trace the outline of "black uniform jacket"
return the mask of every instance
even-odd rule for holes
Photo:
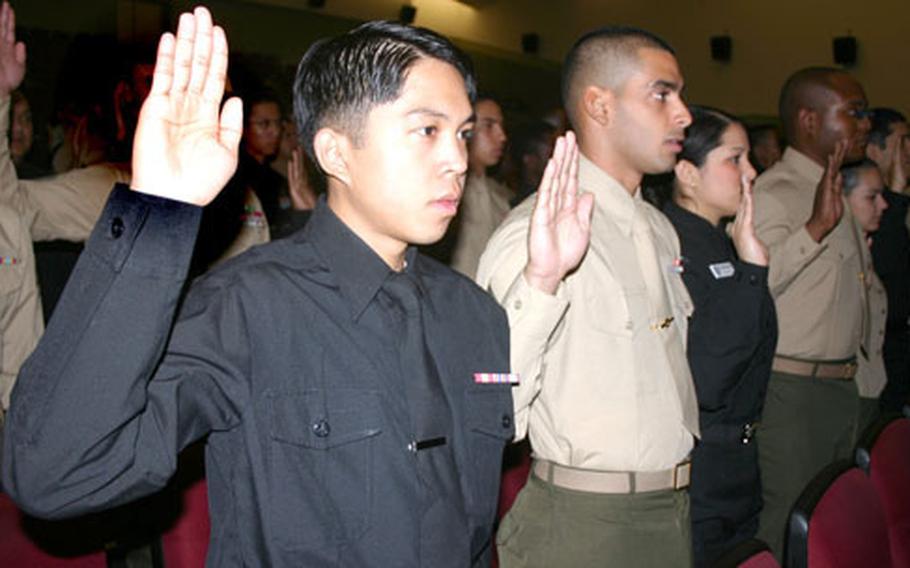
[[[777,339],[777,325],[775,307],[767,286],[767,268],[739,261],[729,238],[722,229],[670,202],[663,209],[679,235],[682,255],[683,279],[694,303],[694,312],[689,326],[687,353],[697,393],[703,439],[707,441],[713,438],[713,430],[729,426],[736,427],[759,420]]]
[[[910,234],[906,224],[910,201],[910,197],[885,189],[883,195],[889,207],[884,211],[878,231],[873,235],[871,248],[875,271],[886,289],[888,305],[887,323],[883,348],[883,355],[887,377],[887,383],[880,397],[882,407],[886,410],[899,412],[910,398],[910,305]]]
[[[209,566],[465,566],[481,562],[488,553],[497,497],[502,450],[513,435],[511,395],[507,384],[475,384],[473,372],[508,372],[508,328],[504,311],[471,281],[409,249],[408,259],[422,289],[427,343],[442,380],[454,424],[449,438],[458,466],[465,508],[453,522],[465,530],[443,535],[434,526],[421,526],[415,454],[408,450],[408,411],[402,388],[408,372],[397,363],[396,338],[383,336],[376,297],[390,269],[321,202],[307,226],[290,238],[253,249],[196,282],[186,296],[182,294],[199,218],[199,208],[142,195],[118,186],[113,193],[66,290],[44,338],[19,377],[7,423],[2,467],[4,487],[27,512],[54,519],[121,504],[163,487],[174,471],[179,450],[207,434],[206,463],[212,526]],[[422,557],[421,542],[445,543]]]

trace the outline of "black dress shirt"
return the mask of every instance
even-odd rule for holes
[[[887,323],[883,348],[883,357],[886,369],[887,383],[880,397],[883,410],[900,412],[910,398],[910,329],[908,325],[910,318],[910,233],[906,226],[910,197],[886,189],[882,193],[888,205],[882,216],[879,230],[873,235],[871,249],[875,271],[885,287],[888,303]]]
[[[777,341],[777,325],[775,307],[767,286],[768,269],[738,260],[731,240],[721,227],[716,226],[669,201],[663,209],[680,237],[684,282],[692,298],[694,310],[688,329],[687,355],[696,389],[702,437],[693,452],[690,493],[696,565],[708,565],[726,548],[755,535],[761,505],[761,489],[754,426],[760,417]]]
[[[420,283],[427,348],[439,373],[452,421],[443,448],[454,453],[464,505],[438,524],[421,522],[420,489],[404,382],[410,378],[397,353],[399,327],[390,326],[391,299],[380,289],[392,271],[321,202],[305,228],[288,239],[252,249],[196,282],[184,298],[182,293],[200,209],[116,188],[77,266],[43,340],[19,377],[7,422],[3,464],[4,487],[28,513],[51,518],[70,516],[123,503],[160,489],[173,473],[179,449],[207,435],[206,464],[212,525],[209,566],[467,566],[488,561],[503,447],[513,434],[511,393],[507,384],[474,384],[474,372],[509,372],[507,318],[497,304],[469,280],[409,249],[407,270]]]

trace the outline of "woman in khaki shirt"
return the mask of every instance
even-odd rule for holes
[[[857,373],[855,378],[859,395],[858,435],[877,417],[879,410],[879,397],[887,381],[886,371],[882,354],[887,316],[887,296],[883,285],[875,272],[869,269],[863,273],[863,283],[867,288],[869,305],[866,311],[870,318],[870,341],[868,353],[861,350],[857,360]],[[884,187],[882,176],[875,162],[867,159],[842,168],[843,192],[852,215],[864,234],[856,236],[866,244],[871,244],[872,235],[879,229],[883,211],[888,207],[883,195]]]

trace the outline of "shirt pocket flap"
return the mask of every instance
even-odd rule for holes
[[[338,389],[330,391],[318,390],[294,393],[274,393],[270,395],[270,434],[273,440],[315,449],[328,449],[375,436],[381,432],[383,423],[379,392],[352,389]]]
[[[472,388],[466,392],[467,400],[467,418],[469,430],[504,440],[511,440],[514,436],[513,406],[511,392],[511,385],[505,384],[489,384]]]

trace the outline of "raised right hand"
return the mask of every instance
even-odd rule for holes
[[[899,137],[890,148],[890,166],[887,172],[882,173],[886,176],[886,181],[889,190],[902,194],[908,185],[908,177],[907,166],[905,158],[905,143],[903,137]]]
[[[565,136],[558,139],[540,184],[531,218],[528,240],[528,262],[524,270],[525,277],[530,285],[548,294],[554,294],[563,278],[578,266],[587,250],[590,240],[591,219],[593,210],[593,195],[589,193],[579,194],[577,178],[578,164],[578,152],[574,135],[570,130]]]
[[[24,43],[16,41],[15,28],[15,13],[8,2],[4,0],[0,9],[0,96],[8,95],[20,85],[24,77],[26,69],[26,49]]]
[[[842,190],[843,185],[840,170],[849,142],[843,139],[837,143],[834,150],[827,158],[827,165],[821,180],[817,186],[811,216],[806,224],[806,228],[810,235],[816,242],[820,242],[837,225],[844,211],[844,204]]]
[[[231,98],[219,109],[225,86],[228,55],[227,41],[223,29],[212,24],[210,12],[202,7],[197,7],[192,14],[186,12],[180,16],[176,39],[171,33],[164,34],[160,40],[151,90],[140,111],[135,137],[132,162],[133,174],[131,187],[136,191],[202,206],[211,202],[236,170],[242,127],[242,105],[239,98]]]

